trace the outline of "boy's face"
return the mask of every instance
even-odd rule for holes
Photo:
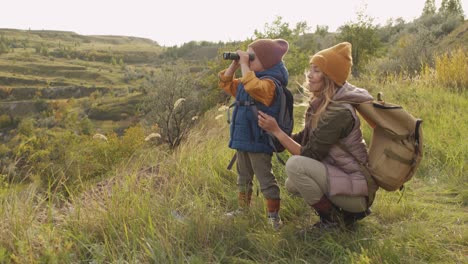
[[[256,55],[253,61],[252,59],[249,64],[250,69],[255,72],[260,72],[265,70],[262,64]],[[255,54],[254,50],[253,49],[249,47],[247,50],[247,53],[251,54]]]

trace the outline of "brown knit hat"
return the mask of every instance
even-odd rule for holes
[[[313,56],[310,61],[310,64],[314,64],[324,73],[329,77],[337,84],[341,86],[345,83],[350,73],[352,64],[352,55],[351,57],[352,47],[349,42],[342,42],[332,47],[320,51]]]
[[[258,39],[247,46],[252,48],[265,69],[271,68],[278,63],[281,62],[283,57],[286,53],[288,51],[289,45],[287,41],[283,39]]]

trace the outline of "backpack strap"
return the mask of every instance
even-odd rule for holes
[[[284,161],[283,161],[279,155],[279,154],[273,142],[273,139],[274,135],[269,132],[266,132],[266,133],[268,136],[268,140],[270,145],[274,150],[276,156],[278,160],[281,164],[286,165]]]
[[[247,101],[236,101],[229,106],[227,110],[227,121],[229,125],[231,122],[231,118],[230,109],[235,106],[250,106],[254,116],[254,118],[258,123],[258,108],[255,100]],[[269,132],[265,132],[268,137],[269,144],[273,149],[278,160],[281,164],[285,165],[285,162],[281,159],[275,146],[273,142],[274,135]],[[282,89],[281,82],[275,78],[271,76],[263,76],[258,79],[269,79],[273,81],[278,88]],[[237,158],[235,153],[227,167],[228,170],[231,170]],[[286,100],[285,96],[280,97],[281,104],[285,104]],[[282,119],[284,112],[279,114]],[[280,111],[284,111],[282,108]]]
[[[259,79],[268,79],[272,80],[275,84],[275,86],[280,87],[278,88],[283,89],[280,81],[273,77],[269,76],[266,76]],[[279,117],[281,119],[277,121],[282,124],[284,120],[282,120],[286,110],[286,108],[282,109],[280,109]],[[280,99],[280,105],[285,105],[286,103],[286,98],[285,96],[281,96]],[[285,92],[281,90],[280,92],[283,93]]]
[[[285,165],[285,163],[281,158],[273,142],[273,138],[275,137],[272,133],[268,132],[266,132],[266,133],[268,137],[269,144],[273,149],[278,161],[282,164]],[[278,89],[283,89],[280,81],[275,78],[271,76],[266,76],[259,78],[262,79],[268,79],[272,80],[275,84],[275,86],[280,88]],[[284,120],[282,120],[284,113],[285,109],[280,108],[279,118],[278,123],[283,123]],[[286,97],[281,95],[280,100],[280,105],[285,105],[286,103]],[[281,93],[285,93],[281,90],[280,92]]]
[[[423,120],[419,119],[416,121],[415,136],[415,146],[416,154],[419,154],[420,135],[419,131],[420,129],[421,123],[422,125]]]
[[[227,110],[227,123],[230,124],[231,122],[231,118],[230,109],[235,106],[250,106],[254,108],[256,112],[253,113],[258,114],[258,111],[254,101],[236,101],[230,105]],[[257,116],[258,115],[255,115],[255,119]]]
[[[237,159],[237,152],[235,152],[229,163],[227,167],[227,170],[231,170],[234,164]]]

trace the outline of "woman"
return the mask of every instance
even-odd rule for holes
[[[306,112],[304,129],[300,132],[289,137],[278,126],[274,118],[260,111],[258,121],[261,128],[274,134],[283,145],[293,155],[286,164],[286,170],[288,177],[286,181],[286,190],[299,195],[320,215],[320,220],[314,227],[347,226],[369,214],[369,198],[375,195],[376,188],[372,182],[367,182],[365,174],[360,168],[360,164],[366,164],[368,159],[366,146],[360,128],[360,121],[352,105],[373,100],[371,95],[364,89],[358,88],[346,82],[352,66],[351,43],[344,42],[316,53],[310,60],[310,69],[307,75],[307,85],[311,95],[310,105]]]

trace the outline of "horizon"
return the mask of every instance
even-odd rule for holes
[[[397,0],[391,2],[375,0],[351,0],[344,2],[337,0],[332,0],[316,3],[303,3],[299,1],[289,1],[287,6],[283,1],[274,0],[268,1],[262,0],[251,3],[246,0],[240,0],[234,5],[226,8],[214,0],[202,0],[195,2],[179,0],[167,2],[162,5],[148,0],[136,0],[129,4],[124,1],[97,1],[84,0],[75,5],[56,0],[46,0],[39,2],[27,0],[16,0],[18,1],[4,3],[3,8],[8,11],[0,17],[0,28],[24,30],[34,30],[67,31],[82,35],[126,36],[149,39],[156,42],[162,46],[180,46],[191,41],[225,42],[242,41],[254,36],[255,30],[263,31],[266,24],[270,24],[278,17],[282,17],[282,21],[293,27],[299,22],[305,21],[309,27],[309,32],[313,32],[317,26],[328,26],[330,32],[336,32],[339,27],[347,23],[356,21],[360,12],[372,19],[374,25],[383,25],[390,19],[402,18],[406,22],[410,22],[417,18],[421,15],[426,0],[411,1]],[[236,15],[243,10],[260,10],[251,15]],[[468,0],[462,0],[461,3],[465,16],[467,16]],[[435,0],[437,10],[442,0]],[[68,13],[70,9],[74,9],[72,13]],[[407,8],[400,8],[403,4]]]

